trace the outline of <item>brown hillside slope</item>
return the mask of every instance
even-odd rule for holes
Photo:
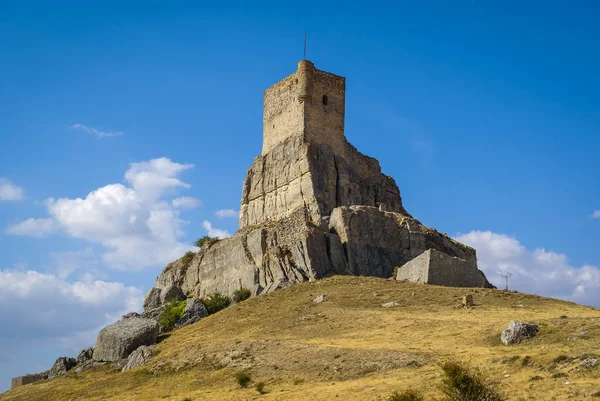
[[[78,375],[73,372],[53,381],[23,386],[0,396],[0,401],[131,400],[323,400],[338,399],[369,400],[386,399],[393,391],[414,388],[423,389],[430,399],[441,396],[437,389],[441,376],[438,361],[457,358],[479,369],[507,395],[509,400],[565,400],[598,399],[591,396],[600,390],[600,363],[588,369],[582,362],[600,352],[600,313],[598,309],[535,296],[487,289],[462,289],[413,284],[374,278],[337,276],[321,281],[298,284],[284,290],[250,299],[175,332],[159,344],[157,357],[149,365],[124,373],[105,367]],[[499,335],[511,319],[537,323],[540,327],[539,337],[522,344],[508,347],[500,344]],[[240,371],[248,371],[255,382],[264,381],[267,394],[261,395],[252,386],[240,389],[233,376]],[[469,310],[458,307],[461,297],[467,293],[474,294],[475,307]],[[320,294],[326,295],[324,303],[316,304],[311,301]],[[396,307],[382,307],[383,302],[398,302]]]

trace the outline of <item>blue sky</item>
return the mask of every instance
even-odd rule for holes
[[[93,342],[98,329],[129,309],[140,307],[140,299],[166,264],[208,232],[226,235],[237,230],[237,218],[216,215],[219,210],[238,209],[243,178],[254,157],[261,152],[263,90],[295,70],[302,53],[302,34],[308,30],[308,57],[319,68],[347,77],[346,137],[361,151],[378,159],[385,173],[396,178],[407,210],[420,220],[477,248],[481,268],[499,285],[498,270],[514,271],[513,288],[600,306],[600,188],[598,184],[600,135],[600,47],[599,6],[594,2],[485,2],[434,2],[367,5],[363,2],[260,2],[178,2],[176,6],[167,2],[68,2],[2,1],[0,9],[0,319],[0,391],[7,388],[10,377],[47,368],[57,356],[70,355]]]

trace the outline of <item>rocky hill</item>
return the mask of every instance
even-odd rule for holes
[[[393,392],[411,388],[423,389],[428,401],[440,396],[439,387],[441,380],[440,362],[449,359],[461,361],[483,372],[486,378],[511,400],[575,400],[596,399],[600,390],[600,310],[543,297],[490,289],[466,289],[418,284],[377,278],[338,276],[319,281],[302,283],[265,295],[248,299],[165,336],[156,347],[155,356],[148,364],[125,372],[108,364],[77,374],[74,369],[56,379],[19,387],[0,396],[0,401],[166,400],[180,401],[221,400],[386,400]],[[501,344],[500,335],[512,319],[538,324],[538,336],[514,345]],[[234,377],[241,372],[247,372],[252,381],[247,388],[241,388]],[[461,300],[466,293],[474,296],[474,307],[463,308]],[[264,381],[263,395],[256,390],[255,384]]]

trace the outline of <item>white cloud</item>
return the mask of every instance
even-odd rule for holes
[[[58,225],[52,218],[38,218],[40,219],[29,218],[29,219],[19,222],[8,227],[5,232],[9,235],[21,236],[44,237],[54,232],[58,229]]]
[[[113,137],[123,135],[123,132],[119,131],[105,131],[87,126],[83,124],[75,124],[70,127],[72,128],[81,130],[89,134],[91,134],[97,137],[98,138]]]
[[[102,258],[112,267],[122,269],[136,269],[170,263],[192,247],[180,242],[179,238],[183,235],[182,227],[185,222],[179,218],[179,211],[173,208],[171,200],[164,199],[178,188],[190,188],[189,184],[183,182],[177,177],[181,172],[194,166],[193,165],[175,163],[165,157],[144,162],[131,164],[125,175],[131,187],[121,184],[110,184],[92,191],[83,198],[51,198],[44,202],[52,219],[29,219],[26,227],[9,228],[14,234],[27,235],[36,235],[40,220],[51,227],[53,223],[69,235],[103,245],[107,249]]]
[[[42,341],[48,344],[59,342],[74,349],[92,345],[100,328],[115,321],[122,313],[141,310],[142,294],[141,289],[127,286],[118,282],[95,281],[91,282],[68,282],[53,274],[45,274],[34,271],[0,271],[0,314],[2,321],[11,323],[0,325],[0,340],[3,344]]]
[[[591,216],[592,218],[597,219],[595,218],[600,218],[600,210],[595,210]]]
[[[204,229],[206,230],[209,236],[214,237],[221,238],[226,238],[231,236],[231,234],[226,230],[218,229],[213,227],[211,223],[208,221],[204,221],[203,224]]]
[[[238,217],[238,211],[233,209],[222,209],[215,212],[216,216],[220,218],[227,218]]]
[[[18,201],[23,199],[25,195],[23,188],[16,185],[9,180],[5,178],[0,177],[0,201]]]
[[[176,198],[171,201],[172,206],[177,209],[191,209],[196,208],[202,206],[202,202],[201,200],[194,197],[191,197],[186,196],[182,197]]]
[[[600,268],[589,265],[575,267],[569,264],[566,255],[557,253],[540,248],[529,251],[515,238],[489,231],[473,231],[455,238],[459,241],[473,247],[477,250],[478,263],[479,267],[493,284],[500,288],[504,288],[504,280],[498,272],[509,272],[514,274],[509,280],[509,288],[522,292],[537,294],[600,307]]]

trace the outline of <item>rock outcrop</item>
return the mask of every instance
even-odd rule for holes
[[[144,345],[139,347],[130,354],[125,365],[122,369],[123,372],[135,368],[148,362],[153,358],[155,345],[147,346]]]
[[[159,331],[159,325],[155,320],[138,317],[134,317],[119,321],[102,329],[99,334],[97,342],[94,348],[93,359],[99,361],[115,362],[127,358],[134,350],[143,345],[152,345],[156,343]]]
[[[197,298],[193,297],[187,299],[186,304],[183,310],[183,314],[177,321],[175,327],[180,328],[195,323],[204,317],[208,316],[208,312],[204,304]]]
[[[42,374],[28,374],[23,376],[19,376],[12,379],[11,382],[11,389],[24,385],[47,379],[47,376],[45,376],[41,373]]]
[[[518,344],[528,339],[535,337],[539,331],[539,327],[537,325],[518,321],[511,321],[508,328],[504,330],[501,334],[501,340],[505,345]]]
[[[47,379],[51,380],[59,376],[66,374],[70,370],[77,365],[77,361],[75,358],[65,357],[59,357],[55,362],[51,369],[47,370]]]
[[[343,130],[345,106],[345,79],[317,69],[305,59],[299,63],[298,71],[266,90],[265,95],[262,154],[256,158],[247,173],[243,187],[239,218],[240,230],[231,237],[203,247],[192,260],[183,258],[168,265],[148,294],[144,303],[146,312],[165,303],[164,291],[179,288],[186,294],[202,297],[214,292],[230,295],[236,290],[247,287],[254,295],[275,290],[299,282],[319,279],[332,274],[366,275],[389,278],[396,266],[402,266],[430,250],[440,251],[435,255],[446,254],[454,263],[436,263],[437,268],[430,268],[426,282],[444,285],[491,286],[478,269],[475,250],[423,225],[405,210],[398,187],[392,178],[382,173],[378,161],[362,154],[346,141]]]

